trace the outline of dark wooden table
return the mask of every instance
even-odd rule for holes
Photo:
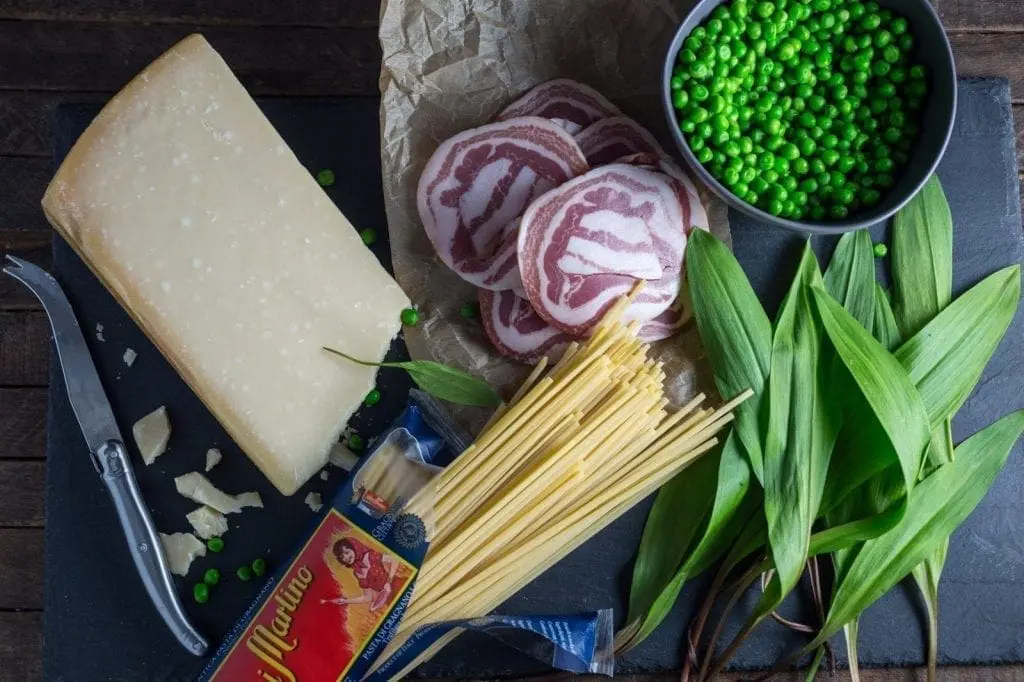
[[[331,96],[376,94],[380,55],[376,32],[378,8],[373,0],[45,0],[0,0],[0,176],[4,201],[0,202],[0,253],[11,252],[46,266],[50,263],[51,233],[38,204],[53,170],[51,156],[53,111],[61,102],[104,101],[171,44],[195,30],[205,33],[255,96]],[[49,335],[45,317],[35,300],[8,278],[0,278],[0,681],[41,679],[41,646],[44,501],[44,431],[48,377]],[[1024,131],[1024,0],[936,0],[953,42],[959,72],[964,75],[999,75],[1011,79],[1017,131]],[[1022,668],[959,670],[961,679],[1024,680]],[[872,679],[914,679],[920,672],[894,671],[871,674]]]

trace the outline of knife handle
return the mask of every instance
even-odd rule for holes
[[[148,594],[164,621],[184,648],[196,656],[203,656],[208,649],[208,642],[190,623],[177,596],[159,536],[144,503],[132,470],[124,444],[112,439],[101,445],[95,453],[95,458],[101,470],[101,476],[113,500],[135,564]]]

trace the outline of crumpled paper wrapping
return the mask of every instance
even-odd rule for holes
[[[595,88],[655,134],[669,152],[673,149],[664,118],[659,91],[663,57],[675,31],[692,0],[382,0],[379,37],[383,49],[381,122],[382,174],[394,273],[401,286],[421,310],[421,323],[404,334],[413,358],[430,358],[481,375],[507,398],[529,370],[528,366],[501,356],[489,344],[479,320],[462,320],[460,306],[477,298],[476,289],[449,270],[437,256],[418,219],[415,193],[421,169],[438,144],[458,132],[489,122],[500,109],[540,82],[561,77],[574,78]],[[678,405],[700,390],[713,390],[709,374],[701,375],[697,360],[704,354],[692,322],[677,335],[655,345],[656,356],[666,364],[668,397]],[[724,203],[702,190],[712,232],[729,243],[728,219]],[[457,411],[456,418],[475,433],[486,416],[470,407]]]

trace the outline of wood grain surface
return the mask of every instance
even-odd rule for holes
[[[228,61],[249,90],[259,96],[335,96],[376,94],[380,55],[375,28],[379,9],[373,0],[215,0],[0,0],[0,177],[3,181],[4,201],[0,206],[0,254],[13,252],[49,268],[51,235],[37,203],[52,172],[53,116],[58,105],[68,102],[102,102],[175,41],[196,30],[204,33]],[[0,682],[41,679],[44,446],[50,342],[47,322],[35,299],[8,278],[0,278]],[[934,0],[950,35],[961,75],[1003,76],[1010,80],[1018,139],[1018,165],[1024,158],[1024,0]],[[1024,666],[943,669],[943,679],[1024,682]],[[873,682],[925,680],[921,670],[866,670],[861,678]],[[633,682],[676,679],[665,677],[628,678]],[[795,675],[778,679],[803,679]]]

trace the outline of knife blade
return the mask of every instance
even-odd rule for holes
[[[24,284],[41,302],[50,320],[53,337],[71,405],[87,444],[93,463],[112,498],[134,562],[149,596],[161,617],[181,645],[192,654],[202,656],[208,649],[208,643],[190,622],[178,598],[159,536],[138,487],[124,442],[77,320],[69,302],[55,278],[41,268],[21,259],[8,255],[9,264],[2,271]]]

